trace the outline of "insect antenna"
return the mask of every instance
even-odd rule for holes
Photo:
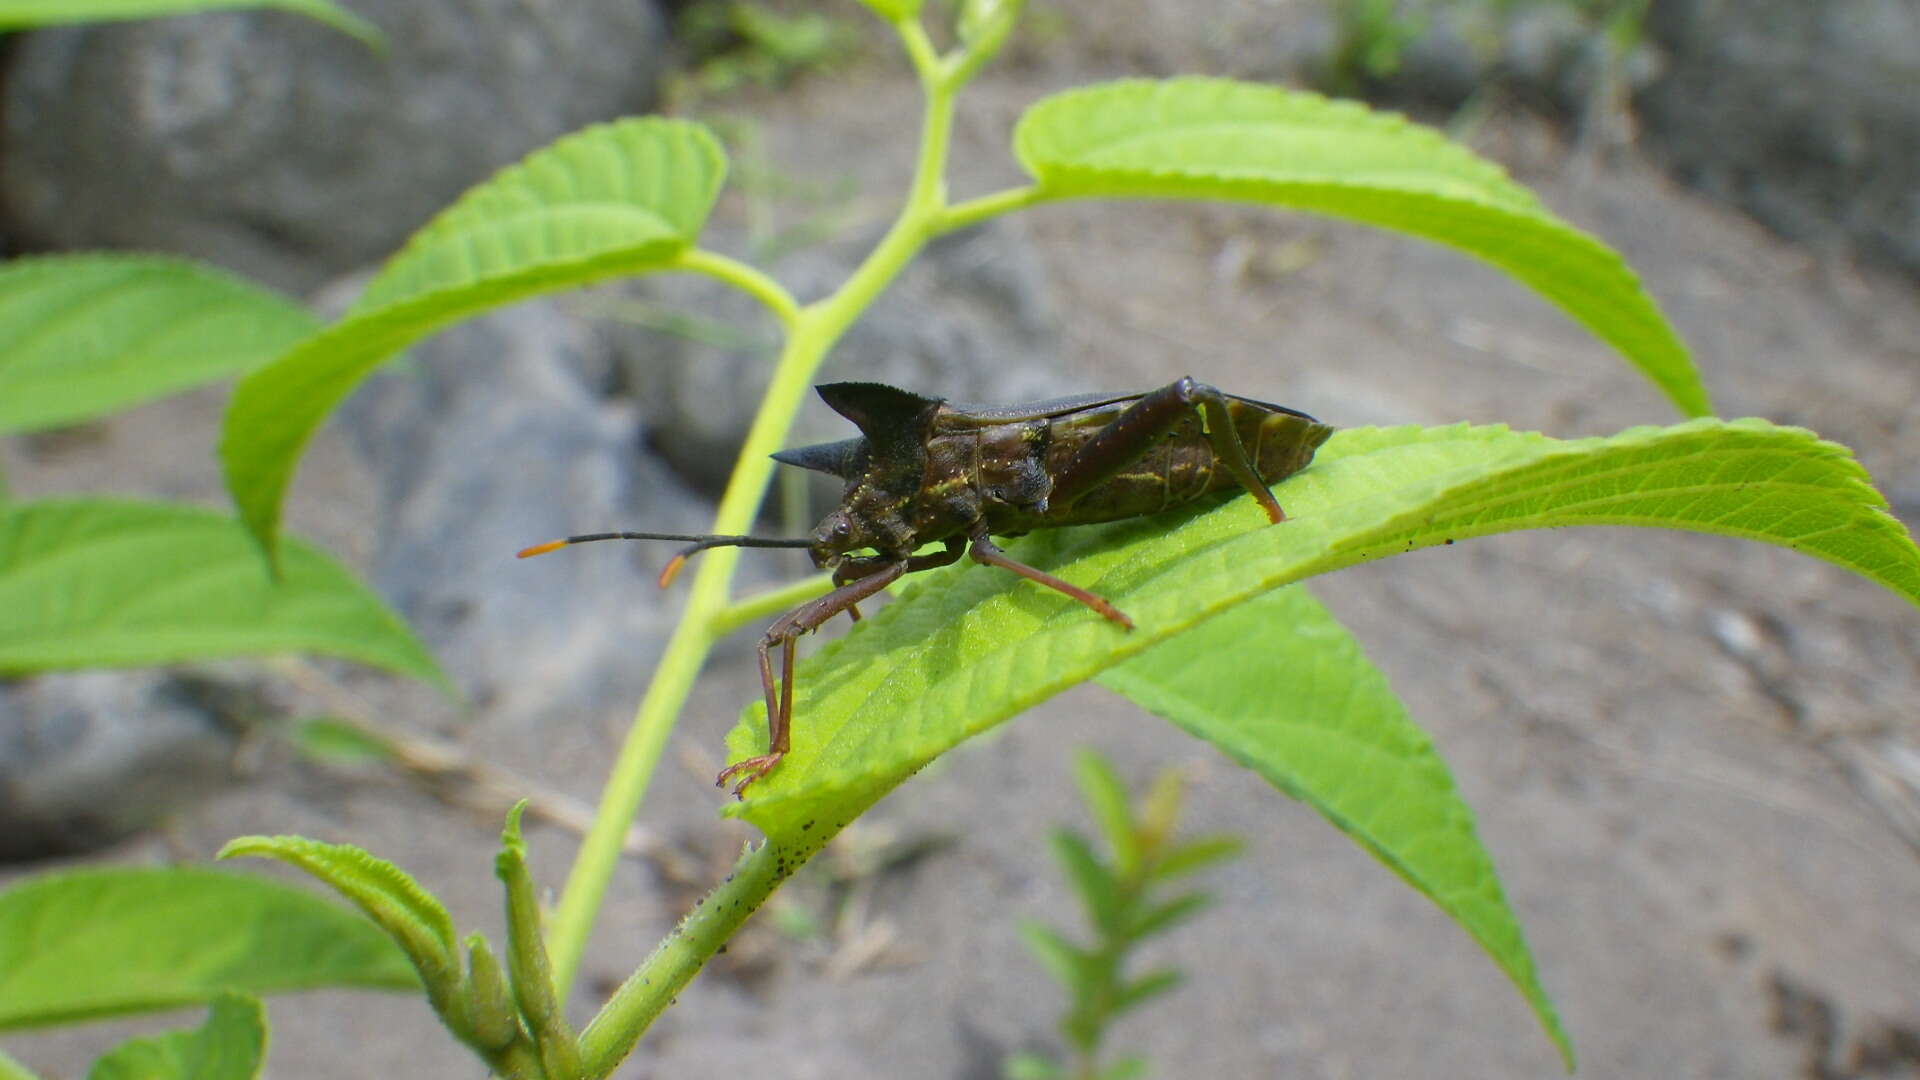
[[[574,544],[613,540],[664,540],[690,542],[687,546],[673,556],[662,570],[657,582],[662,589],[669,586],[692,555],[711,548],[732,546],[754,548],[809,548],[812,542],[803,538],[765,538],[739,535],[683,534],[622,531],[571,536],[531,546],[518,552],[517,558],[527,558],[548,553]]]

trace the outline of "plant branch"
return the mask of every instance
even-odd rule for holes
[[[765,591],[737,602],[713,615],[709,623],[709,632],[716,638],[724,636],[744,625],[754,622],[769,615],[777,614],[825,593],[832,586],[831,575],[820,573]]]
[[[968,227],[990,218],[1038,204],[1052,198],[1037,185],[1005,190],[952,205],[942,215],[936,224],[937,232],[944,233]]]
[[[724,548],[709,552],[696,573],[685,610],[667,646],[611,771],[593,826],[580,849],[550,927],[549,950],[562,996],[574,981],[590,930],[620,855],[620,843],[644,799],[652,774],[693,684],[717,636],[711,629],[714,616],[728,606],[728,591],[740,550]],[[824,346],[810,329],[812,319],[808,310],[797,322],[748,436],[715,518],[715,533],[745,533],[764,493],[773,464],[768,455],[782,442]]]
[[[784,326],[790,329],[801,311],[798,302],[784,286],[756,268],[727,256],[697,248],[688,248],[665,269],[701,273],[737,287],[760,301],[771,310]]]
[[[727,879],[696,906],[622,985],[580,1036],[579,1046],[586,1075],[595,1079],[609,1075],[633,1048],[641,1034],[720,947],[765,900],[795,865],[781,846],[769,841],[747,851]]]
[[[917,14],[899,19],[894,24],[914,69],[923,87],[930,92],[940,83],[944,74],[944,65]]]
[[[715,516],[714,533],[746,533],[764,497],[775,466],[769,455],[783,443],[808,387],[832,346],[935,234],[946,211],[944,177],[950,143],[955,94],[962,79],[923,67],[933,51],[917,21],[895,23],[922,74],[926,97],[916,170],[907,199],[895,224],[835,293],[796,311],[785,321],[789,336]],[[593,826],[580,849],[551,924],[548,948],[561,994],[574,983],[588,935],[620,855],[621,840],[643,801],[652,774],[694,680],[726,622],[731,581],[740,551],[725,547],[709,553],[697,573],[686,606],[615,761]],[[600,1032],[591,1059],[617,1063],[673,994],[661,979],[645,979],[653,960],[622,989],[639,1003],[612,1002],[589,1030]],[[786,291],[743,265],[706,253],[693,253],[692,268],[740,285],[776,307]],[[683,983],[718,945],[718,938],[703,952],[688,952],[677,934],[661,947]],[[761,892],[737,898],[726,932],[763,900],[778,879],[768,874]]]

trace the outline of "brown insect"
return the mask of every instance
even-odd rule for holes
[[[1067,595],[1127,630],[1132,621],[1103,598],[1009,557],[990,537],[1148,515],[1235,487],[1253,495],[1276,525],[1286,517],[1268,486],[1306,467],[1334,429],[1297,410],[1235,396],[1185,376],[1151,393],[1087,395],[1013,406],[962,406],[877,383],[835,383],[816,388],[824,401],[863,432],[858,438],[782,451],[775,460],[839,477],[847,483],[841,502],[805,539],[622,532],[574,536],[522,550],[524,558],[578,543],[619,538],[687,541],[660,577],[664,586],[693,553],[718,546],[806,548],[817,566],[832,572],[835,589],[794,609],[771,624],[757,648],[769,726],[769,751],[726,767],[716,779],[721,786],[733,781],[736,796],[778,764],[790,747],[796,640],[844,611],[858,620],[857,606],[906,574],[952,563],[964,553]],[[781,677],[775,681],[771,653],[781,651]],[[940,551],[919,555],[922,545],[940,541]]]

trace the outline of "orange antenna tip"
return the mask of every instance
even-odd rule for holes
[[[559,539],[525,548],[517,553],[517,558],[523,559],[552,552],[569,545],[570,541],[566,539]]]
[[[662,589],[668,588],[677,577],[688,561],[687,555],[683,553],[674,555],[664,567],[657,578],[658,586]]]

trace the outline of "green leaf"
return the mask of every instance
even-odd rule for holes
[[[1128,793],[1125,786],[1106,759],[1093,751],[1084,750],[1075,755],[1074,772],[1084,800],[1113,853],[1114,863],[1122,875],[1130,876],[1140,860],[1140,851]]]
[[[1020,929],[1023,940],[1041,963],[1062,987],[1072,990],[1085,981],[1090,958],[1086,951],[1068,941],[1053,929],[1037,922],[1022,922]]]
[[[1136,812],[1136,832],[1142,847],[1151,859],[1164,847],[1178,827],[1186,780],[1180,770],[1170,768],[1162,771],[1153,779]]]
[[[884,20],[891,22],[916,16],[921,8],[922,0],[858,0],[862,4]]]
[[[802,662],[798,669],[791,753],[730,810],[786,844],[822,843],[812,821],[847,822],[943,751],[1038,702],[1277,587],[1334,569],[1419,548],[1524,528],[1600,525],[1678,528],[1765,541],[1825,559],[1920,603],[1920,552],[1847,449],[1805,431],[1757,421],[1698,420],[1668,428],[1638,427],[1607,438],[1564,441],[1498,427],[1351,429],[1334,434],[1312,466],[1286,481],[1281,498],[1292,517],[1275,527],[1245,498],[1102,526],[1035,533],[1008,546],[1013,556],[1106,597],[1135,620],[1137,630],[1122,632],[1074,601],[989,567],[958,564],[914,577],[896,600]],[[728,738],[735,761],[765,746],[763,709],[755,704]]]
[[[595,125],[564,137],[472,189],[416,233],[369,284],[352,313],[366,313],[418,298],[474,289],[490,293],[489,307],[539,291],[578,286],[610,275],[651,268],[690,245],[704,226],[725,175],[725,154],[707,128],[691,122],[648,116]]]
[[[520,822],[528,802],[523,799],[510,810],[502,836],[501,849],[496,856],[496,875],[505,887],[508,922],[508,964],[514,1001],[537,1050],[546,1077],[573,1077],[581,1075],[580,1049],[560,1007],[541,927],[541,915],[531,874],[527,866]]]
[[[327,844],[296,836],[245,836],[229,842],[217,856],[223,859],[244,856],[270,857],[299,868],[326,883],[358,907],[404,951],[418,973],[437,1012],[443,1016],[454,1015],[461,998],[462,970],[452,920],[440,902],[397,866],[350,845]]]
[[[456,1027],[455,1032],[485,1053],[503,1051],[523,1035],[520,1018],[514,1005],[504,972],[484,937],[476,933],[467,937],[468,966],[462,1023]]]
[[[1159,969],[1130,982],[1122,987],[1112,1006],[1111,1015],[1116,1016],[1142,1005],[1177,988],[1184,980],[1183,972],[1173,969]]]
[[[1080,604],[991,567],[959,564],[910,578],[900,597],[800,663],[790,754],[728,811],[799,847],[815,840],[801,827],[820,818],[844,822],[948,748],[1025,708],[1266,591],[1320,573],[1421,547],[1519,529],[1590,525],[1669,527],[1766,541],[1834,562],[1920,603],[1920,552],[1847,449],[1808,432],[1755,420],[1699,420],[1667,428],[1640,427],[1606,438],[1564,441],[1498,427],[1347,429],[1333,435],[1312,466],[1284,482],[1289,521],[1271,527],[1249,498],[1207,504],[1152,518],[1037,533],[1009,544],[1014,557],[1103,595],[1132,617],[1138,629],[1123,632]],[[728,737],[734,761],[765,747],[764,709],[755,702]]]
[[[1018,22],[1025,5],[1025,0],[963,0],[956,24],[956,34],[967,53],[966,68],[975,70],[993,58],[1003,46]]]
[[[1068,1074],[1060,1064],[1032,1052],[1021,1052],[1011,1056],[1003,1063],[1002,1076],[1005,1080],[1058,1080]]]
[[[1135,1056],[1121,1059],[1109,1066],[1099,1074],[1099,1080],[1141,1080],[1148,1075],[1148,1064],[1145,1058]]]
[[[68,499],[26,502],[0,507],[0,673],[154,664],[234,656],[306,651],[345,657],[431,682],[453,692],[431,657],[400,618],[332,559],[303,542],[289,541],[276,583],[247,535],[233,518],[190,506],[111,499]]]
[[[1300,92],[1216,78],[1120,81],[1057,94],[1030,107],[1015,131],[1015,151],[1045,197],[1227,199],[1316,212],[1421,236],[1486,260],[1541,293],[1636,364],[1686,414],[1703,417],[1712,411],[1706,391],[1679,337],[1622,259],[1603,243],[1557,219],[1497,166],[1405,118]]]
[[[263,1008],[257,999],[239,994],[225,994],[213,999],[206,1022],[201,1027],[126,1041],[94,1063],[88,1080],[251,1080],[261,1074],[267,1046],[267,1026]]]
[[[1213,903],[1211,895],[1196,892],[1185,894],[1135,911],[1130,926],[1126,928],[1126,937],[1131,941],[1137,941],[1166,931],[1198,914]]]
[[[419,985],[405,959],[377,929],[356,914],[312,894],[264,879],[201,869],[114,869],[64,872],[33,878],[0,894],[0,1029],[43,1026],[205,1002],[226,990],[265,994],[338,985],[406,989]]]
[[[303,720],[293,725],[293,742],[303,755],[317,761],[348,765],[395,761],[399,756],[391,742],[375,732],[357,723],[334,717],[316,717]]]
[[[248,527],[271,551],[277,540],[281,503],[304,447],[329,413],[376,367],[415,341],[475,313],[540,294],[669,266],[690,247],[713,204],[726,168],[718,141],[698,124],[652,117],[597,125],[563,138],[470,191],[412,238],[369,285],[362,299],[342,321],[300,343],[239,383],[225,421],[221,451],[228,487]]]
[[[1110,931],[1117,931],[1122,909],[1122,903],[1118,884],[1111,870],[1097,858],[1085,838],[1076,832],[1062,829],[1051,833],[1050,842],[1056,857],[1066,871],[1070,882],[1097,926]]]
[[[1514,981],[1569,1064],[1573,1061],[1572,1045],[1540,980],[1517,918],[1505,898],[1492,861],[1477,837],[1472,814],[1426,733],[1413,724],[1385,679],[1343,627],[1303,588],[1284,588],[1262,596],[1102,674],[1099,681],[1215,746],[1289,795],[1309,804],[1458,922]],[[1242,662],[1247,649],[1264,658],[1258,666]]]
[[[190,261],[146,255],[63,255],[14,260],[0,267],[0,433],[42,429],[89,419],[200,384],[253,370],[312,332],[319,320],[285,297]]]
[[[1244,849],[1244,843],[1238,836],[1221,835],[1197,839],[1174,847],[1155,861],[1148,871],[1148,880],[1168,880],[1193,873],[1212,865],[1238,856]]]
[[[351,36],[376,49],[384,49],[385,40],[376,26],[329,0],[0,0],[0,30],[17,30],[49,25],[139,19],[227,9],[270,8],[304,15]]]

